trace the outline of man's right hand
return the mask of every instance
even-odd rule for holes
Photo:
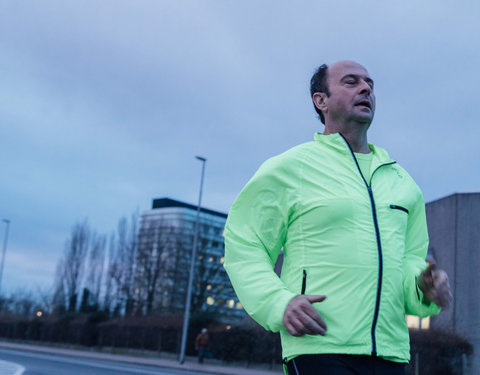
[[[288,332],[293,336],[314,335],[318,334],[324,336],[327,328],[325,323],[318,313],[312,305],[314,303],[325,301],[326,296],[322,295],[298,295],[291,299],[284,313],[283,322]]]

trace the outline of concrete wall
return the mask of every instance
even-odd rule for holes
[[[456,274],[455,260],[456,248],[456,217],[457,201],[456,196],[450,196],[427,204],[426,208],[428,229],[430,241],[429,252],[435,259],[439,268],[443,269],[447,272],[452,288],[454,294]],[[439,328],[450,330],[454,330],[454,316],[455,306],[443,311],[440,315],[431,318],[432,326]]]
[[[456,294],[458,301],[456,312],[455,327],[456,331],[468,338],[476,350],[473,361],[474,374],[480,374],[480,330],[480,287],[479,283],[480,269],[480,194],[463,194],[458,196],[457,225],[457,251],[458,255],[457,264],[457,275]]]
[[[431,320],[432,328],[439,328],[453,330],[469,340],[474,346],[474,353],[472,366],[473,374],[480,375],[480,333],[480,286],[477,281],[480,274],[480,193],[472,193],[468,194],[456,194],[428,203],[426,207],[428,228],[430,239],[430,250],[437,262],[438,266],[448,272],[454,298],[454,305]]]

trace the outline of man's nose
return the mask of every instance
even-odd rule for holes
[[[366,81],[362,80],[361,85],[360,93],[363,94],[370,95],[372,91],[372,89],[371,87]]]

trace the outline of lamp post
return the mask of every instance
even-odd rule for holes
[[[1,262],[0,267],[0,298],[1,296],[1,290],[3,273],[5,257],[7,247],[8,239],[8,234],[9,230],[10,220],[6,219],[1,220],[6,224],[4,239],[3,249]]]
[[[196,251],[198,239],[199,221],[199,216],[200,214],[203,185],[206,159],[197,155],[196,158],[202,162],[202,170],[198,204],[197,209],[195,224],[193,245],[191,259],[189,278],[188,283],[183,326],[181,346],[179,362],[182,365],[185,361],[186,343],[187,339],[190,314],[192,287],[194,275],[194,268],[196,257]]]

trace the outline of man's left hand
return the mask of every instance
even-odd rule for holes
[[[434,303],[443,308],[448,307],[452,303],[453,297],[450,288],[448,277],[445,271],[436,269],[436,263],[431,263],[420,275],[417,281],[418,286],[421,290],[423,292],[424,298]]]

